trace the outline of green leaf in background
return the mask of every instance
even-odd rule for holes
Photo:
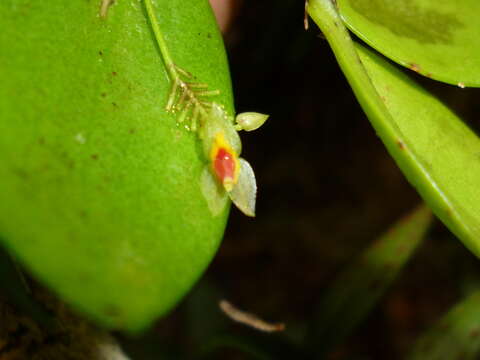
[[[476,291],[458,304],[452,309],[436,324],[417,341],[411,352],[405,359],[410,360],[449,360],[453,359],[472,360],[477,359],[480,352],[480,291]]]
[[[480,22],[478,18],[480,11],[480,1],[474,0],[441,1],[431,0],[404,0],[400,1],[378,0],[337,0],[339,11],[347,26],[364,41],[391,59],[423,75],[434,79],[461,86],[480,86]]]
[[[138,332],[173,307],[201,274],[211,259],[222,237],[228,210],[213,218],[201,193],[199,181],[205,162],[197,136],[177,124],[174,116],[166,113],[165,107],[171,86],[141,1],[118,1],[109,7],[105,17],[99,16],[101,1],[61,1],[5,0],[0,2],[0,162],[0,235],[6,247],[36,276],[70,303],[104,326]],[[158,17],[172,56],[178,65],[194,74],[198,80],[222,92],[215,100],[233,114],[231,88],[223,44],[208,2],[195,0],[157,0]]]
[[[318,358],[343,341],[369,313],[395,279],[409,259],[414,255],[415,251],[422,242],[432,220],[431,211],[423,205],[392,226],[389,231],[380,237],[355,260],[338,276],[333,284],[323,297],[309,335],[308,343]]]
[[[357,98],[377,133],[403,172],[434,212],[465,245],[476,255],[480,257],[480,193],[477,188],[480,183],[480,141],[476,134],[442,103],[401,71],[381,57],[359,45],[355,46],[330,0],[311,0],[309,4],[309,13],[324,33]]]

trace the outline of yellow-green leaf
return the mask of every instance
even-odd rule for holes
[[[219,217],[213,217],[200,190],[200,180],[205,161],[197,135],[184,129],[165,108],[171,86],[142,1],[116,1],[101,11],[101,1],[61,1],[5,0],[0,2],[0,194],[0,237],[5,245],[32,273],[69,303],[105,327],[139,331],[174,306],[204,270],[218,247],[224,229],[228,206]],[[195,76],[197,80],[222,93],[214,99],[233,115],[231,88],[223,44],[208,2],[195,0],[156,0],[157,15],[174,61]]]
[[[328,40],[356,96],[380,138],[405,175],[435,213],[464,243],[475,255],[480,256],[480,193],[477,188],[480,181],[480,141],[476,134],[455,114],[440,101],[397,68],[380,56],[360,45],[355,46],[330,0],[311,0],[309,4],[309,12]]]
[[[339,11],[347,26],[363,40],[386,56],[400,64],[428,77],[460,86],[480,86],[480,22],[478,18],[480,11],[480,1],[474,0],[439,1],[431,0],[337,0]]]

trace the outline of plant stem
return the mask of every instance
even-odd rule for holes
[[[144,0],[145,5],[148,17],[150,22],[161,54],[167,70],[169,76],[172,82],[179,78],[179,76],[175,68],[175,66],[171,57],[163,34],[160,29],[158,21],[155,15],[155,11],[151,0]]]
[[[191,82],[194,78],[190,73],[175,65],[168,50],[167,43],[161,30],[157,19],[155,15],[155,11],[152,0],[144,0],[147,15],[153,31],[155,38],[172,85],[166,108],[167,111],[174,112],[183,107],[182,113],[178,121],[182,122],[189,117],[187,112],[191,111],[191,129],[196,132],[198,119],[200,127],[202,127],[209,115],[209,103],[205,104],[202,98],[219,95],[219,90],[208,90],[208,85],[206,84]],[[189,111],[190,105],[192,109]]]

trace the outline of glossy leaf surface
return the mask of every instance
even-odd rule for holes
[[[480,11],[480,2],[475,0],[440,1],[430,0],[404,0],[400,1],[378,0],[337,0],[340,14],[349,28],[363,40],[383,54],[402,65],[430,78],[461,86],[480,86],[480,22],[478,18]]]
[[[201,173],[206,163],[198,137],[177,124],[175,117],[164,110],[171,86],[141,1],[117,1],[109,8],[104,18],[99,15],[101,1],[29,1],[6,0],[0,2],[0,79],[0,235],[6,247],[37,277],[70,303],[104,326],[138,332],[170,309],[192,285],[206,267],[217,248],[223,233],[228,207],[217,217],[213,217],[200,190]],[[195,76],[196,80],[222,92],[215,100],[233,114],[230,82],[223,44],[208,2],[195,0],[156,0],[157,17],[174,61]]]
[[[403,172],[434,212],[465,244],[475,255],[480,256],[480,193],[477,188],[480,181],[480,162],[477,157],[480,152],[480,141],[476,134],[448,108],[404,73],[381,57],[359,45],[355,46],[330,0],[312,0],[309,7],[309,12],[326,36],[357,98],[379,136]]]

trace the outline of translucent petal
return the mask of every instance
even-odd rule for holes
[[[248,216],[254,217],[255,213],[256,193],[257,189],[255,177],[253,170],[249,163],[245,159],[239,158],[240,166],[240,172],[237,184],[234,187],[230,193],[229,191],[229,196],[238,209]]]
[[[212,173],[208,165],[206,165],[203,170],[200,181],[201,190],[204,197],[213,216],[216,216],[222,213],[226,206],[228,199],[227,193],[219,183]]]

